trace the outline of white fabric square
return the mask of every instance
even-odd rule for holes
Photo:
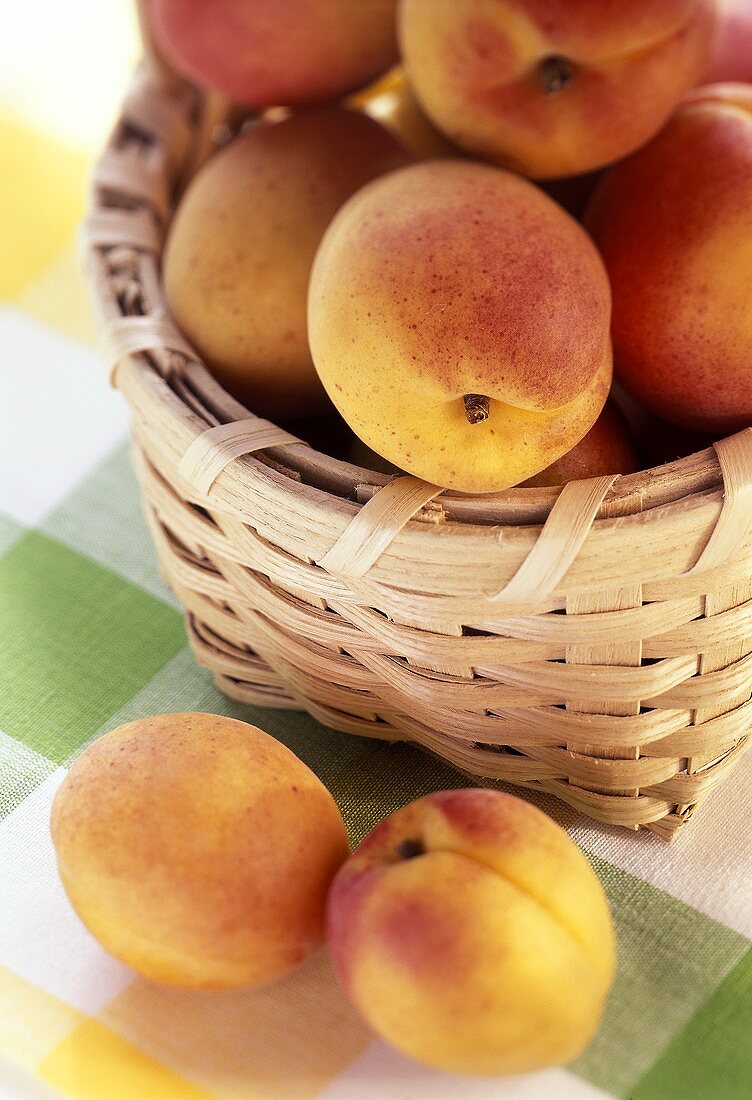
[[[643,830],[636,834],[613,827],[595,825],[582,817],[568,831],[571,836],[586,849],[669,894],[709,917],[752,939],[752,830],[748,827],[752,816],[752,749],[742,757],[731,776],[704,801],[688,824],[668,843]]]
[[[50,807],[55,793],[67,771],[59,767],[0,824],[0,964],[68,1004],[87,1014],[97,1014],[134,979],[134,973],[105,952],[77,917],[59,880],[49,826]]]
[[[60,1092],[45,1083],[28,1069],[0,1057],[0,1100],[60,1100]]]
[[[9,813],[28,796],[43,779],[55,771],[56,764],[21,742],[7,735],[0,728],[0,819]]]
[[[553,1069],[531,1074],[511,1077],[476,1077],[447,1074],[432,1070],[409,1059],[381,1041],[376,1041],[319,1095],[319,1100],[388,1100],[420,1100],[423,1096],[435,1100],[517,1100],[604,1100],[608,1094],[564,1069]]]
[[[0,407],[3,413],[3,429],[0,435],[0,511],[23,525],[35,525],[57,505],[127,433],[128,420],[125,402],[109,385],[105,366],[96,352],[42,326],[18,311],[3,308],[0,312]]]

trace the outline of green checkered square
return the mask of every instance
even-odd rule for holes
[[[137,482],[131,465],[129,444],[121,444],[43,521],[41,531],[135,584],[160,600],[178,608],[178,603],[159,575],[156,554],[141,514],[141,502]]]
[[[182,617],[146,592],[38,532],[28,532],[0,560],[0,730],[57,763],[64,760],[184,645]]]
[[[594,1043],[572,1068],[583,1077],[619,1097],[632,1097],[635,1085],[748,950],[748,940],[660,890],[599,858],[593,862],[609,898],[618,937],[619,970],[601,1029]]]
[[[55,770],[55,764],[29,747],[0,731],[0,820],[18,806],[31,792],[42,781]]]
[[[749,951],[710,998],[703,1003],[684,1030],[672,1043],[659,1060],[630,1094],[630,1100],[712,1100],[748,1100],[752,1093],[752,952]]]
[[[16,541],[20,538],[23,533],[24,528],[0,512],[0,555],[6,550]]]

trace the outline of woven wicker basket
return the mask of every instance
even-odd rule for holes
[[[169,318],[160,281],[160,250],[178,190],[204,154],[219,109],[188,86],[146,61],[125,102],[120,122],[96,169],[86,248],[114,381],[131,407],[136,470],[164,576],[185,607],[188,633],[198,661],[212,670],[221,689],[235,699],[270,707],[304,708],[329,727],[373,737],[414,741],[468,773],[549,791],[595,819],[670,836],[729,772],[742,753],[752,713],[752,430],[686,459],[645,473],[474,497],[445,492],[411,477],[393,479],[328,458],[242,407],[216,384]]]

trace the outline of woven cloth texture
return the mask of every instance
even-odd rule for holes
[[[324,952],[302,969],[263,991],[197,997],[149,984],[107,956],[78,922],[57,880],[48,830],[49,803],[73,759],[97,734],[145,713],[206,709],[255,722],[295,750],[329,786],[341,806],[353,843],[391,810],[428,791],[467,784],[460,774],[412,749],[325,730],[303,713],[243,706],[222,696],[188,649],[178,604],[159,579],[130,464],[126,404],[107,384],[77,263],[75,233],[84,205],[84,181],[102,132],[70,132],[70,111],[53,111],[53,90],[69,86],[72,61],[56,74],[52,49],[42,58],[30,53],[28,79],[0,82],[0,403],[4,418],[0,439],[0,1094],[106,1100],[143,1096],[153,1100],[292,1098],[430,1100],[573,1100],[612,1096],[645,1100],[743,1099],[752,1094],[752,753],[669,846],[648,833],[635,835],[596,825],[546,796],[529,796],[559,821],[590,856],[611,900],[619,936],[619,974],[601,1031],[586,1055],[570,1067],[512,1080],[457,1079],[409,1063],[372,1037],[340,994]],[[75,29],[98,5],[70,0],[63,13]],[[43,111],[26,94],[43,73],[49,85]],[[99,28],[106,40],[116,1]],[[29,3],[28,19],[40,18],[41,3]]]

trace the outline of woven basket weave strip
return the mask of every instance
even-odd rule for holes
[[[544,790],[599,820],[670,836],[730,772],[744,748],[752,716],[752,430],[741,433],[687,459],[635,475],[592,479],[557,489],[513,490],[484,497],[465,497],[408,477],[394,479],[329,458],[274,424],[255,417],[216,384],[168,315],[160,277],[160,252],[176,195],[208,151],[213,126],[232,117],[150,63],[141,70],[95,177],[87,245],[97,307],[114,380],[132,409],[134,460],[164,576],[184,605],[189,639],[198,660],[212,670],[221,689],[241,701],[275,707],[303,707],[332,728],[388,740],[409,739],[476,776]]]

